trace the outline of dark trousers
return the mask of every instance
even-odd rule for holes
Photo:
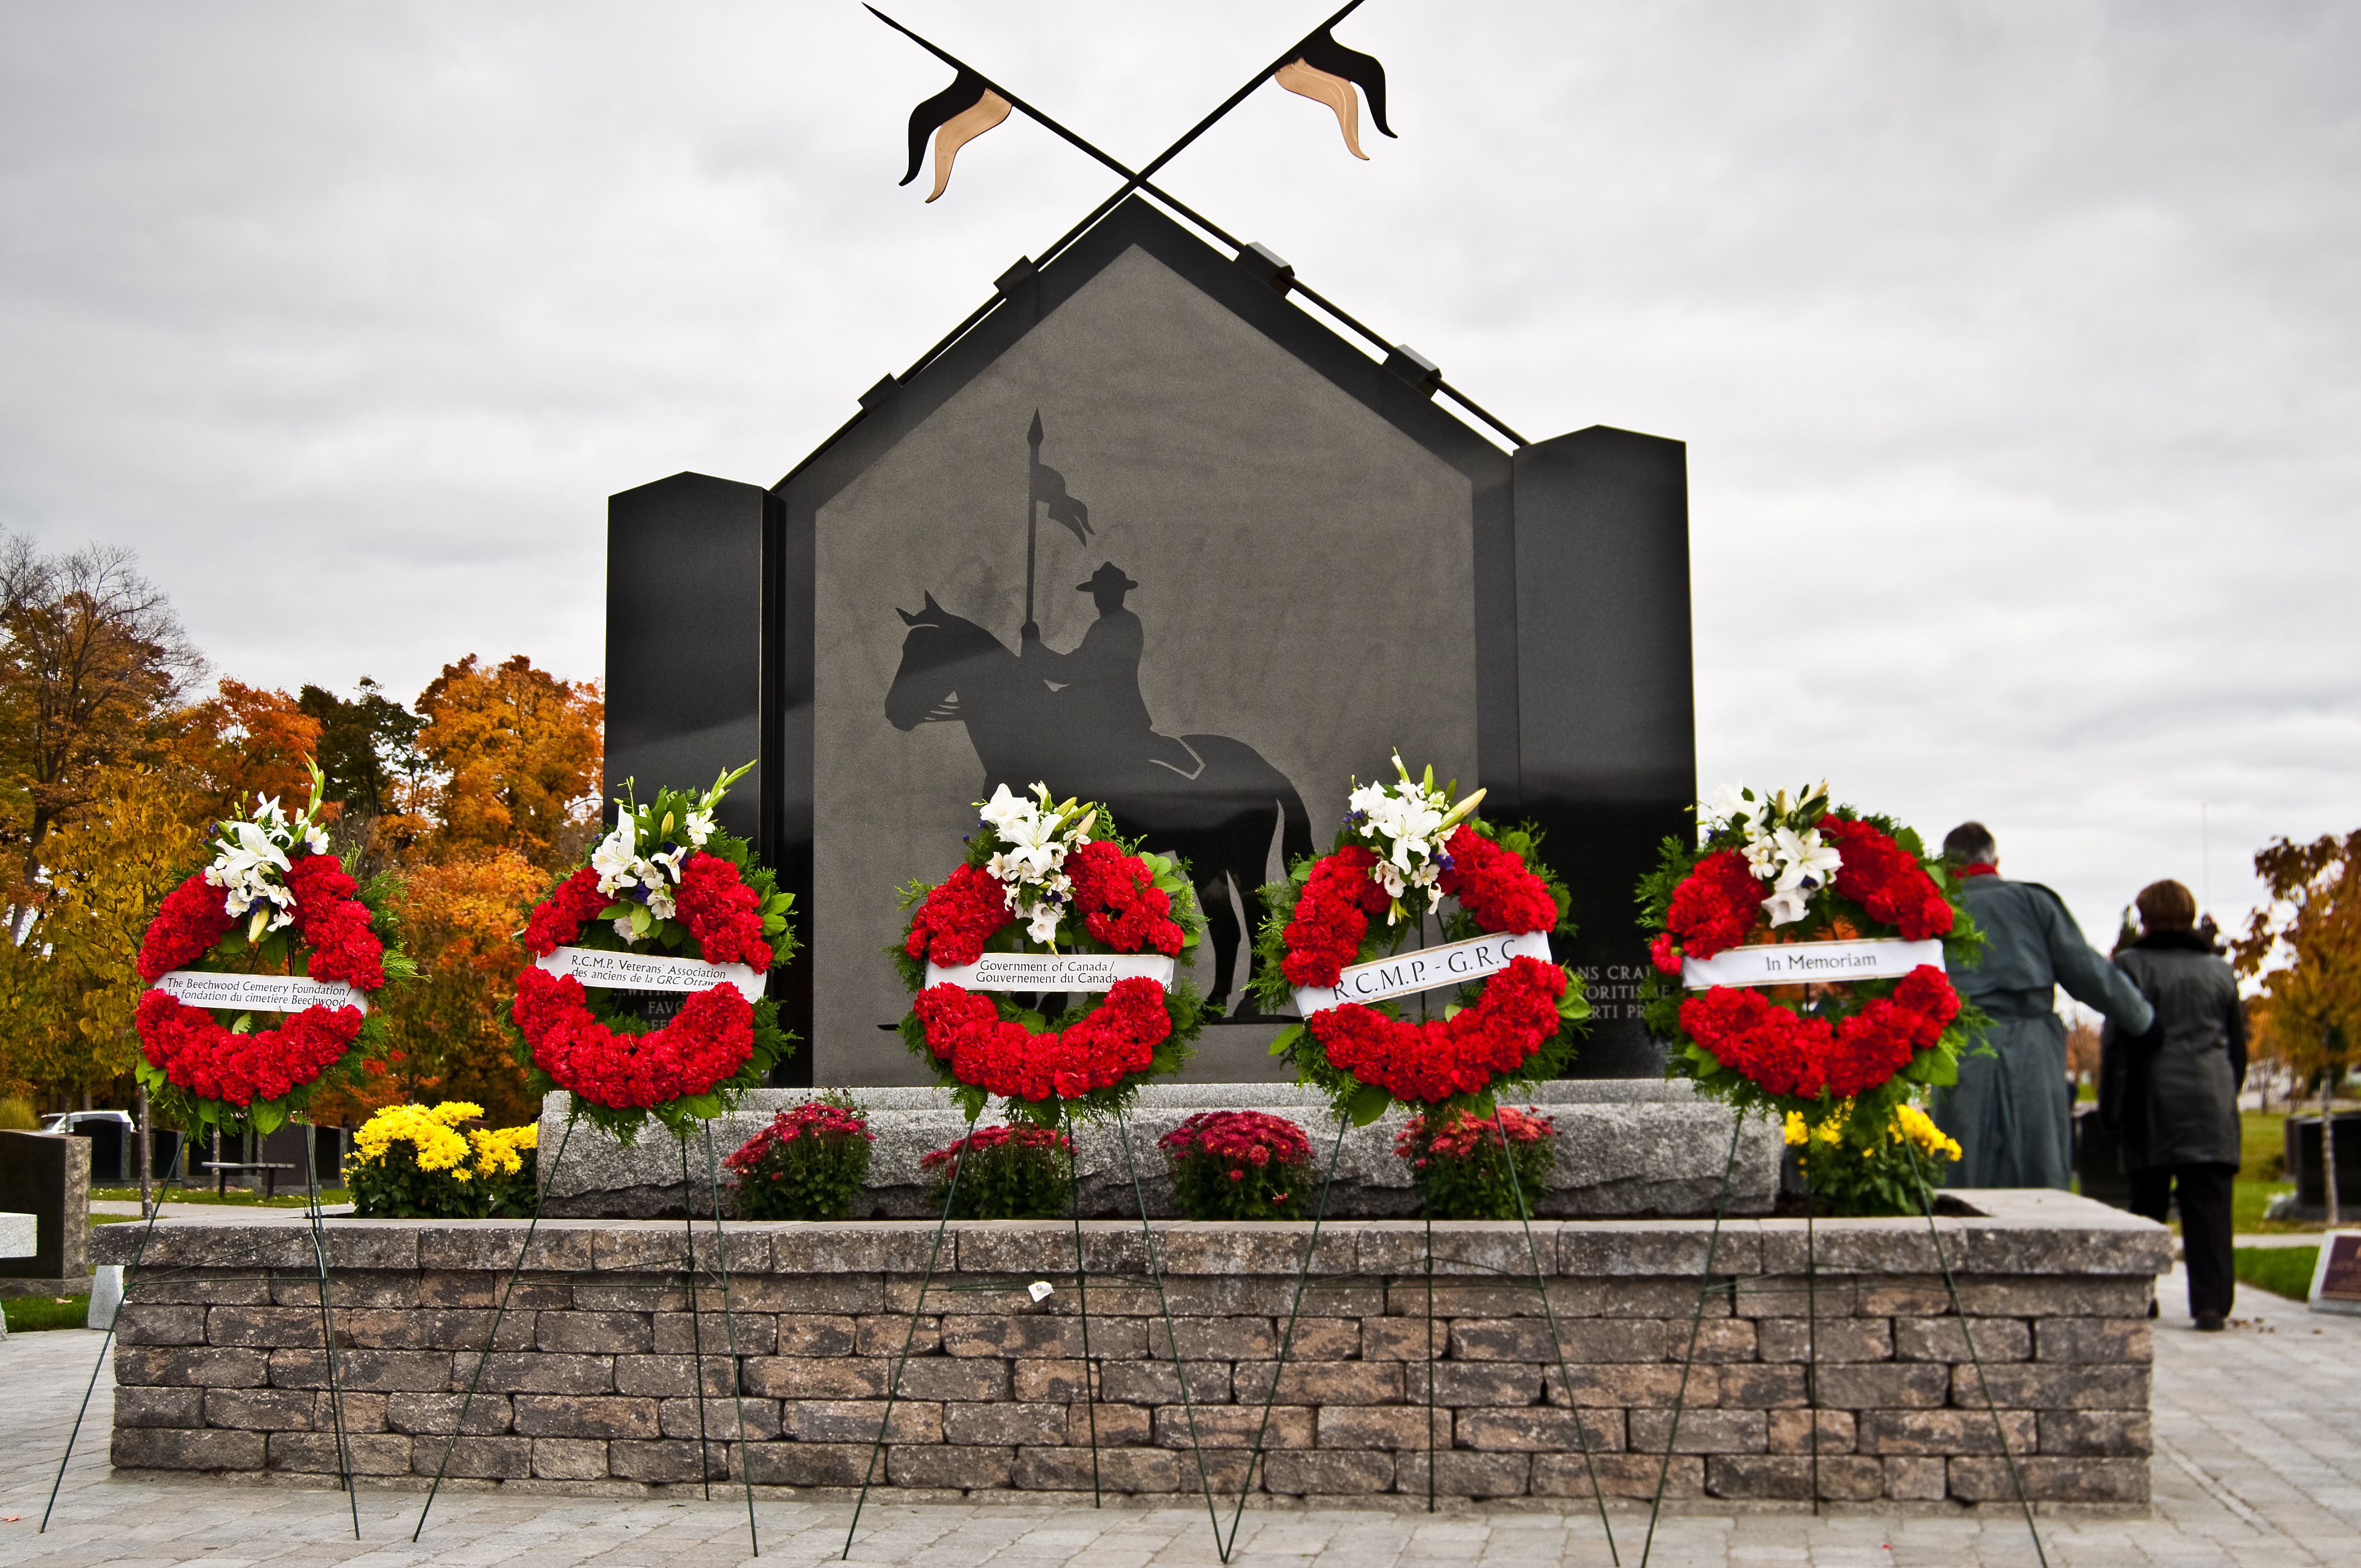
[[[2182,1223],[2182,1237],[2189,1283],[2189,1309],[2192,1317],[2209,1312],[2229,1315],[2235,1293],[2232,1212],[2232,1184],[2236,1166],[2216,1163],[2153,1168],[2128,1173],[2130,1212],[2164,1223],[2170,1201],[2177,1196]]]

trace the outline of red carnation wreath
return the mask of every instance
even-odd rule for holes
[[[1202,1025],[1202,1000],[1189,984],[1135,974],[1115,979],[1096,1003],[1054,1027],[1041,1012],[1019,1006],[1010,992],[970,987],[927,972],[974,965],[990,954],[1161,956],[1185,967],[1203,931],[1193,892],[1176,861],[1124,841],[1104,806],[1051,801],[1044,784],[1027,800],[1001,785],[989,802],[979,803],[979,831],[968,837],[969,858],[939,884],[913,883],[903,900],[913,910],[903,943],[890,950],[915,1001],[900,1027],[907,1044],[974,1117],[994,1095],[1045,1125],[1060,1118],[1069,1101],[1093,1112],[1120,1109],[1142,1081],[1180,1069]]]
[[[324,780],[312,765],[313,800],[302,815],[290,818],[273,799],[258,797],[251,817],[222,823],[212,860],[169,892],[145,934],[136,967],[150,986],[135,1011],[142,1057],[138,1079],[175,1118],[238,1132],[268,1133],[288,1121],[323,1081],[360,1061],[372,1024],[364,999],[415,969],[378,933],[371,900],[330,852],[320,822]],[[234,995],[238,981],[206,982],[205,974],[274,976],[351,988],[352,1003],[313,1002],[291,1012],[275,1029],[252,1027],[259,1004],[210,1010],[183,1001],[173,990]]]
[[[1398,784],[1357,787],[1332,853],[1291,867],[1290,882],[1264,889],[1269,913],[1258,938],[1257,993],[1268,1007],[1306,1003],[1289,988],[1335,988],[1348,967],[1410,953],[1402,944],[1433,915],[1449,943],[1488,936],[1567,933],[1568,895],[1536,857],[1539,837],[1531,828],[1499,830],[1472,816],[1482,791],[1454,807],[1429,769],[1414,782],[1397,756]],[[1501,1083],[1539,1081],[1559,1072],[1574,1052],[1576,1025],[1589,1014],[1580,980],[1546,959],[1521,952],[1464,987],[1442,1015],[1411,1020],[1400,1002],[1345,1002],[1311,1010],[1274,1043],[1273,1054],[1288,1053],[1305,1080],[1318,1085],[1358,1124],[1373,1122],[1395,1101],[1421,1109],[1486,1102]]]
[[[1957,898],[1952,877],[1939,859],[1927,856],[1916,833],[1889,820],[1828,804],[1825,784],[1796,796],[1724,789],[1695,850],[1668,839],[1661,868],[1642,884],[1654,972],[1642,987],[1643,1014],[1652,1030],[1679,1047],[1671,1066],[1731,1102],[1824,1117],[1841,1101],[1868,1105],[1860,1124],[1882,1129],[1914,1088],[1956,1082],[1958,1057],[1982,1017],[1960,1001],[1940,963],[1919,960],[1897,974],[1876,944],[1939,944],[1941,959],[1972,961],[1982,939]],[[1784,970],[1857,964],[1863,978],[1739,984],[1721,982],[1704,961],[1738,950],[1769,949],[1763,968],[1783,960],[1778,949],[1802,943],[1846,943],[1842,958],[1785,955]]]
[[[572,969],[608,952],[665,958],[688,948],[704,966],[741,965],[752,974],[719,978],[691,967],[679,970],[686,994],[676,1014],[658,1026],[617,1012],[611,990],[541,963],[521,970],[511,1010],[529,1074],[537,1089],[562,1088],[574,1095],[576,1111],[628,1144],[651,1115],[680,1136],[691,1122],[721,1114],[793,1049],[792,1039],[776,1023],[776,1003],[760,995],[762,975],[789,959],[796,943],[787,922],[793,901],[742,839],[716,827],[714,810],[741,769],[699,795],[665,789],[645,806],[624,801],[614,830],[530,913],[522,944],[538,960],[558,956]]]

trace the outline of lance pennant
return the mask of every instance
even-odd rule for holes
[[[1336,115],[1346,146],[1354,157],[1367,160],[1358,142],[1358,102],[1353,87],[1357,84],[1367,96],[1371,118],[1381,135],[1398,139],[1386,122],[1385,69],[1376,58],[1338,43],[1326,27],[1305,38],[1295,58],[1274,71],[1273,78],[1283,89],[1327,104]]]
[[[949,87],[915,106],[908,123],[908,169],[899,184],[906,186],[918,175],[928,135],[934,136],[935,152],[934,186],[926,202],[937,200],[947,187],[956,154],[962,146],[1001,124],[1012,112],[1012,104],[991,88],[981,76],[962,65]]]

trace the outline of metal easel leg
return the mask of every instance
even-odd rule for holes
[[[1103,1506],[1100,1460],[1096,1431],[1093,1363],[1091,1359],[1086,1259],[1079,1216],[1079,1142],[1070,1107],[1066,1113],[1068,1137],[1074,1153],[1070,1164],[1072,1226],[1082,1344],[1082,1384],[1091,1445],[1094,1509]]]
[[[718,1267],[721,1278],[726,1337],[731,1369],[730,1385],[738,1431],[738,1462],[747,1506],[751,1555],[760,1557],[742,1403],[742,1366],[736,1345],[726,1242],[721,1222],[717,1162],[709,1122],[703,1124],[710,1189]],[[704,1398],[701,1360],[694,1381],[700,1405]]]
[[[685,1266],[689,1300],[693,1359],[692,1391],[698,1417],[699,1471],[704,1500],[711,1500],[709,1452],[706,1420],[701,1340],[701,1325],[697,1282],[697,1267],[695,1256],[695,1234],[686,1140],[685,1135],[677,1138],[681,1162],[685,1234]]]
[[[1930,1239],[1946,1287],[1950,1307],[1961,1328],[1963,1340],[1976,1372],[1979,1387],[1994,1424],[1995,1436],[2042,1568],[2048,1568],[2047,1554],[2015,1457],[2009,1443],[1981,1358],[1974,1346],[1971,1329],[1958,1293],[1954,1274],[1944,1250],[1934,1212],[1933,1188],[1923,1168],[1917,1147],[1905,1139],[1918,1181],[1923,1209],[1929,1225]]]
[[[309,1124],[299,1124],[304,1132],[308,1226],[313,1245],[329,1396],[341,1486],[347,1494],[356,1541],[361,1537],[346,1429],[345,1423],[331,1307],[331,1286],[316,1169],[316,1139]]]
[[[495,1346],[500,1327],[530,1251],[550,1188],[554,1185],[577,1118],[570,1113],[546,1174],[538,1181],[535,1209],[495,1312],[486,1341],[471,1376],[455,1423],[412,1535],[413,1544],[418,1541],[445,1475],[488,1360]]]
[[[1220,1542],[1220,1555],[1225,1563],[1239,1530],[1247,1497],[1251,1494],[1257,1465],[1262,1457],[1269,1422],[1299,1319],[1301,1306],[1316,1254],[1320,1234],[1343,1141],[1349,1124],[1341,1115],[1336,1117],[1337,1135],[1333,1146],[1302,1265],[1300,1268],[1269,1387],[1226,1541]]]
[[[1144,1193],[1128,1135],[1127,1116],[1118,1110],[1116,1120],[1130,1180],[1133,1186],[1142,1225],[1143,1243],[1151,1279],[1158,1295],[1197,1465],[1220,1562],[1226,1565],[1229,1560],[1228,1545],[1224,1541],[1191,1398],[1186,1370],[1163,1281],[1161,1265],[1149,1221]]]
[[[192,1136],[184,1132],[171,1165],[158,1190],[155,1205],[145,1222],[130,1265],[126,1267],[124,1299],[108,1322],[68,1440],[37,1534],[45,1532],[99,1375],[104,1368],[115,1341],[115,1324],[137,1282],[139,1266],[163,1206],[165,1192],[182,1174]]]
[[[1515,1164],[1504,1132],[1499,1143],[1534,1270],[1534,1283],[1543,1305],[1561,1376],[1561,1387],[1593,1491],[1595,1503],[1609,1549],[1611,1562],[1620,1568],[1620,1557],[1605,1508],[1602,1489],[1571,1383],[1570,1373],[1531,1226],[1531,1209],[1523,1196]]]
[[[1689,1343],[1665,1440],[1665,1448],[1643,1548],[1641,1568],[1645,1568],[1652,1555],[1653,1533],[1660,1517],[1663,1497],[1676,1442],[1679,1420],[1685,1402],[1686,1386],[1692,1371],[1707,1299],[1712,1289],[1713,1265],[1718,1252],[1719,1232],[1725,1217],[1731,1176],[1744,1122],[1744,1114],[1733,1112],[1733,1129],[1700,1284]]]
[[[958,1187],[973,1127],[971,1121],[969,1134],[962,1135],[946,1194],[943,1211],[910,1318],[904,1345],[895,1361],[878,1435],[872,1449],[840,1558],[847,1561],[881,1451],[885,1442],[899,1385],[915,1337],[950,1219],[955,1208]]]

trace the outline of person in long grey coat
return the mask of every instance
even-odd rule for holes
[[[2189,1308],[2199,1330],[2219,1331],[2235,1301],[2231,1186],[2243,1155],[2237,1099],[2247,1066],[2245,1016],[2235,972],[2194,928],[2195,900],[2184,884],[2169,881],[2151,884],[2136,896],[2143,935],[2114,959],[2155,1008],[2152,1028],[2136,1036],[2112,1025],[2102,1033],[2101,1122],[2117,1137],[2131,1187],[2130,1210],[2163,1223],[2177,1189],[2189,1280]]]
[[[1990,1015],[1993,1023],[1962,1057],[1958,1083],[1935,1094],[1932,1118],[1963,1150],[1947,1178],[1951,1187],[2069,1187],[2071,1174],[2072,1088],[2067,1075],[2067,1028],[2055,1011],[2056,987],[2133,1033],[2144,1033],[2152,1025],[2152,1008],[2129,979],[2090,946],[2060,898],[2047,886],[2001,879],[1993,838],[1982,824],[1969,821],[1945,839],[1945,854],[1961,878],[1960,898],[1986,938],[1975,967],[1949,966],[1954,989]]]

